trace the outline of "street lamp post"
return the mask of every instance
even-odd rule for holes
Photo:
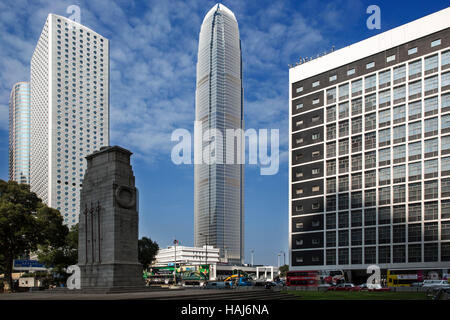
[[[176,247],[178,243],[178,240],[175,239],[173,242],[174,244],[174,261],[175,259],[174,268],[174,285],[176,285],[176,270],[177,266],[176,251],[177,248]]]
[[[254,251],[252,248],[251,253],[251,265],[253,268],[254,262]]]
[[[278,253],[278,269],[280,266],[280,253]]]

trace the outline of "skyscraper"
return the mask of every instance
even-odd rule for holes
[[[9,179],[21,183],[30,183],[30,87],[29,82],[19,82],[14,85],[11,91],[9,105]]]
[[[243,110],[242,62],[238,23],[233,13],[223,5],[217,3],[207,14],[204,19],[200,30],[197,69],[196,108],[196,119],[204,133],[209,129],[215,129],[221,132],[224,138],[227,129],[244,129]],[[215,150],[216,164],[195,164],[194,175],[194,230],[195,246],[211,245],[220,249],[222,257],[226,257],[230,263],[243,263],[244,253],[244,221],[243,190],[244,166],[236,161],[232,164],[227,163],[226,159],[235,158],[236,154],[228,154],[224,142],[222,150]],[[203,141],[201,136],[195,135],[195,157],[199,158],[209,142]]]
[[[59,209],[66,224],[71,225],[78,223],[80,189],[86,166],[85,156],[105,145],[109,145],[109,41],[104,37],[84,26],[64,17],[53,14],[49,14],[32,57],[31,67],[31,189],[49,206]]]
[[[291,268],[295,270],[326,269],[346,270],[367,279],[366,267],[375,263],[382,269],[409,269],[413,275],[417,270],[448,269],[450,257],[450,9],[443,10],[307,62],[290,69],[290,165],[289,188]]]

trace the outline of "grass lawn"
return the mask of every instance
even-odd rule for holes
[[[365,291],[361,292],[332,291],[319,292],[315,291],[300,291],[290,290],[286,292],[296,296],[300,299],[303,300],[428,300],[426,293],[408,292],[369,292]]]

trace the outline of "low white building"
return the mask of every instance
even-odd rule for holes
[[[157,254],[155,258],[154,266],[166,266],[171,263],[177,262],[179,264],[199,265],[200,264],[217,264],[220,260],[220,249],[216,248],[212,246],[194,247],[180,246],[170,246],[166,249],[160,249]]]

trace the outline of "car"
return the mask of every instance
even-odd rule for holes
[[[328,290],[333,291],[360,291],[360,287],[358,286],[356,286],[352,283],[341,283],[334,286],[332,286],[328,288]]]
[[[384,288],[379,284],[370,284],[364,283],[360,285],[359,284],[360,291],[374,291],[379,292],[390,291],[390,288]]]
[[[449,284],[448,280],[424,280],[423,283],[422,287],[425,288],[429,288],[446,287],[444,288],[450,287],[450,282]]]

